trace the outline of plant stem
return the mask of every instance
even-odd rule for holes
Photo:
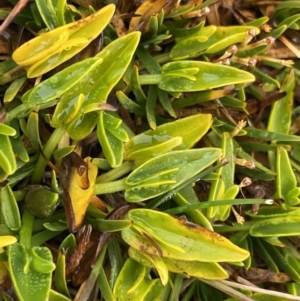
[[[148,85],[159,84],[162,78],[162,75],[160,74],[150,74],[152,75],[146,74],[148,75],[141,75],[139,76],[140,84],[143,85]]]
[[[118,167],[111,170],[101,175],[96,179],[96,183],[101,183],[110,182],[115,180],[126,174],[131,171],[133,167],[133,163],[129,161],[126,161]]]
[[[300,300],[300,296],[294,296],[290,294],[278,292],[279,291],[274,291],[267,289],[263,289],[263,288],[246,285],[241,284],[226,280],[220,280],[219,282],[228,286],[245,290],[249,290],[255,292],[261,293],[261,294],[279,297],[284,298],[291,300]],[[217,281],[213,281],[211,282],[215,282]]]
[[[4,122],[5,124],[9,124],[12,120],[23,113],[28,111],[30,108],[27,106],[28,105],[23,103],[18,106],[10,111],[11,112],[7,112],[5,117]]]
[[[57,145],[62,138],[66,131],[64,128],[60,127],[56,128],[45,145],[43,151],[44,155],[48,160],[50,158]],[[37,162],[34,170],[32,175],[31,182],[32,184],[36,184],[40,182],[43,176],[44,170],[47,164],[45,160],[41,154],[40,154],[39,158]]]
[[[30,249],[31,247],[31,239],[33,226],[34,220],[34,216],[29,210],[25,208],[22,218],[22,224],[19,235],[20,239],[19,238],[20,243],[24,245],[26,249]]]
[[[105,183],[101,183],[95,184],[94,194],[98,195],[99,194],[104,194],[116,192],[121,191],[126,189],[125,184],[125,182],[126,178],[123,179],[111,182]]]

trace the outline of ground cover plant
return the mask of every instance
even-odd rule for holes
[[[0,128],[0,300],[39,300],[62,301],[72,300],[139,301],[171,300],[228,301],[300,300],[300,176],[299,57],[300,1],[165,0],[125,1],[67,0],[1,1],[1,34],[0,91],[1,95]]]

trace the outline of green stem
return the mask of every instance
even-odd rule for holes
[[[26,75],[26,71],[23,67],[19,66],[17,66],[0,76],[0,85],[3,85],[14,80],[15,79],[23,75]]]
[[[27,209],[25,209],[23,213],[22,220],[22,225],[21,227],[19,236],[20,238],[19,240],[21,244],[22,244],[27,248],[25,249],[30,249],[31,247],[31,239],[33,226],[34,220],[34,215]]]
[[[229,199],[227,200],[218,200],[199,203],[186,205],[181,206],[165,210],[166,213],[172,214],[176,214],[180,213],[187,212],[194,210],[204,209],[212,207],[230,205],[244,205],[249,204],[247,205],[257,204],[271,204],[274,202],[270,199],[270,203],[268,203],[268,200],[262,199]]]
[[[153,57],[154,60],[159,64],[166,63],[170,61],[171,61],[170,54],[169,52],[165,52],[167,53],[160,54]]]
[[[10,111],[11,112],[7,112],[5,118],[4,122],[5,124],[9,124],[12,120],[18,116],[19,116],[23,113],[28,111],[31,108],[27,106],[29,105],[23,103],[18,106]]]
[[[148,85],[159,84],[162,78],[162,75],[160,74],[150,74],[152,75],[146,74],[148,75],[141,75],[139,76],[140,84],[141,85]]]
[[[125,184],[125,182],[126,178],[123,179],[111,182],[105,183],[99,183],[95,185],[94,194],[99,195],[99,194],[103,194],[112,193],[124,190],[126,189]]]
[[[56,128],[45,145],[43,151],[45,157],[49,159],[51,156],[57,145],[62,138],[66,131],[64,128],[60,127]],[[32,175],[31,182],[33,184],[41,183],[40,182],[43,176],[44,170],[47,164],[45,160],[42,155],[40,155]]]
[[[101,175],[96,179],[96,183],[101,183],[110,182],[115,180],[123,176],[129,172],[132,171],[133,165],[133,163],[129,161],[126,161],[118,167],[111,170]]]

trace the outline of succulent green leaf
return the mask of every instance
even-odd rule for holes
[[[56,291],[51,289],[50,291],[49,298],[48,300],[51,301],[71,301],[73,300],[67,297],[62,294],[61,294]]]
[[[286,96],[279,100],[275,102],[272,108],[268,122],[268,126],[267,130],[271,132],[275,132],[279,134],[289,134],[290,126],[291,125],[292,111],[294,100],[294,91],[296,82],[295,75],[294,71],[292,69],[286,76],[284,80],[285,82],[281,90],[286,92]]]
[[[44,247],[34,247],[29,251],[30,261],[30,267],[34,270],[40,273],[49,273],[53,272],[55,268],[55,264],[51,261],[49,259],[49,249]]]
[[[212,184],[209,195],[209,201],[235,198],[239,190],[238,187],[233,186],[234,182],[234,172],[235,168],[234,159],[234,148],[233,141],[228,132],[222,133],[222,140],[221,144],[223,153],[223,155],[229,162],[227,165],[220,167],[217,173],[219,175],[218,179],[212,182]],[[212,218],[216,220],[226,220],[230,212],[230,206],[222,206],[218,207],[207,208],[206,214],[208,218]],[[229,195],[225,192],[234,187],[235,187],[233,192]]]
[[[221,155],[221,150],[216,148],[203,148],[201,149],[196,149],[179,151],[175,151],[157,156],[145,162],[132,172],[126,179],[126,186],[125,197],[128,202],[138,202],[149,199],[167,192],[178,186],[189,178],[194,176],[217,160]]]
[[[6,88],[5,94],[3,99],[4,103],[8,103],[12,101],[19,91],[27,79],[27,77],[25,76],[21,76],[13,81],[7,89]]]
[[[103,60],[102,64],[90,72],[79,82],[75,91],[69,90],[67,98],[70,100],[76,96],[78,92],[87,96],[83,106],[95,103],[105,102],[110,92],[122,77],[132,59],[140,38],[140,32],[134,32],[112,42],[101,51],[95,58]],[[79,118],[72,123],[68,129],[69,134],[74,140],[83,139],[84,137],[92,132],[96,124],[97,117],[97,113],[91,112]],[[84,130],[79,130],[82,126]]]
[[[154,144],[148,147],[145,146],[144,148],[138,149],[136,151],[132,151],[126,158],[126,160],[134,160],[145,161],[151,157],[149,156],[154,157],[158,154],[162,154],[169,151],[182,144],[182,137],[173,137],[173,139],[170,135],[169,139],[165,140],[166,141],[161,140],[158,144],[155,144],[156,140],[154,135],[152,141],[153,143]],[[145,137],[146,139],[146,134]]]
[[[178,150],[181,149],[189,149],[208,131],[212,123],[212,116],[209,114],[198,114],[184,118],[158,126],[155,130],[149,130],[133,137],[124,145],[124,158],[131,160],[136,160],[140,158],[151,158],[159,154],[167,152],[173,148]],[[165,151],[162,151],[164,147]],[[179,143],[180,138],[181,142]]]
[[[123,301],[131,301],[150,300],[156,301],[160,300],[163,288],[158,278],[154,280],[147,279],[147,275],[146,268],[142,265],[130,258],[125,262],[125,263],[118,277],[113,289],[113,293],[116,300]]]
[[[37,112],[33,111],[32,111],[29,116],[27,123],[27,132],[26,132],[29,139],[33,148],[37,151],[41,146],[42,145],[40,140],[39,131],[39,116]]]
[[[61,100],[56,105],[54,113],[52,117],[51,124],[52,127],[58,127],[65,126],[72,122],[77,116],[79,113],[81,108],[85,97],[82,93],[77,97],[74,98],[70,101],[64,94]]]
[[[237,84],[248,83],[252,82],[256,79],[253,75],[245,71],[229,66],[197,61],[178,61],[165,64],[162,68],[162,78],[159,84],[159,88],[171,92],[183,92],[200,91]],[[184,75],[184,70],[195,70],[196,67],[199,71],[193,74],[194,79],[192,80],[188,78]]]
[[[211,54],[217,53],[223,50],[232,45],[243,42],[249,30],[255,30],[256,34],[260,32],[257,27],[249,26],[229,26],[225,27],[219,26],[207,26],[202,29],[197,33],[192,36],[185,38],[178,39],[178,43],[175,45],[171,51],[171,55],[172,59],[179,59],[197,57],[202,53]],[[208,40],[202,39],[208,37]]]
[[[220,279],[224,279],[228,277],[227,273],[218,263],[212,262],[187,261],[163,257],[159,260],[160,257],[158,256],[146,254],[132,248],[129,248],[129,256],[143,265],[147,267],[156,268],[161,278],[163,285],[165,285],[162,276],[162,272],[160,268],[164,265],[167,271],[176,273],[185,274],[191,277],[195,277],[214,280]],[[160,265],[156,262],[158,261]]]
[[[222,261],[233,262],[245,260],[249,256],[249,252],[238,247],[233,244],[228,240],[215,232],[199,226],[193,227],[189,225],[182,220],[174,218],[168,214],[148,209],[134,209],[129,211],[128,217],[133,223],[132,227],[146,240],[148,240],[148,245],[154,245],[150,248],[146,246],[142,250],[143,240],[139,245],[135,245],[135,241],[139,241],[138,235],[135,240],[128,240],[126,236],[127,228],[122,233],[122,237],[131,247],[149,254],[157,255],[161,252],[163,257],[189,261],[212,262],[217,262]],[[132,232],[134,237],[134,232]]]
[[[46,0],[48,1],[41,0],[37,0],[36,3],[37,7],[42,18],[44,22],[47,26],[49,30],[52,30],[57,27],[64,25],[66,24],[64,17],[65,10],[67,9],[67,5],[66,0]]]
[[[99,113],[97,128],[97,136],[99,141],[101,145],[105,156],[111,166],[114,167],[120,166],[123,160],[123,142],[116,137],[109,131],[106,130],[104,124],[104,118],[103,113],[101,110]]]
[[[298,216],[288,216],[284,217],[279,217],[261,221],[258,222],[253,225],[250,231],[251,236],[264,237],[273,237],[296,236],[300,235],[300,231],[299,227],[300,217]]]
[[[259,209],[258,213],[254,214],[252,210],[247,210],[246,213],[249,216],[251,216],[251,219],[264,219],[280,217],[285,217],[291,215],[299,216],[300,218],[300,208],[298,207],[291,207],[285,208],[277,206],[261,206]]]
[[[96,58],[89,58],[72,65],[57,73],[51,77],[45,80],[38,85],[33,88],[25,93],[22,97],[23,103],[31,107],[42,104],[49,103],[54,100],[62,96],[66,92],[70,89],[73,93],[70,99],[77,98],[81,92],[78,89],[78,84],[80,81],[84,81],[88,80],[87,75],[92,73],[93,69],[97,69],[98,65],[102,63],[102,59]]]
[[[17,231],[20,229],[21,225],[21,220],[19,208],[17,202],[13,193],[9,185],[5,185],[5,186],[0,188],[0,201],[1,215],[3,220],[5,224],[9,229],[13,231]]]
[[[60,251],[57,258],[55,276],[55,287],[58,293],[60,293],[67,297],[71,297],[69,292],[68,289],[66,281],[66,256],[64,252],[62,251]]]
[[[30,261],[30,257],[25,248],[25,246],[19,243],[14,244],[9,246],[7,251],[9,268],[10,276],[15,290],[19,300],[22,301],[27,301],[35,299],[38,300],[47,300],[49,296],[51,285],[51,272],[39,272],[29,266]],[[54,264],[51,262],[53,261],[51,253],[49,249],[41,246],[37,252],[39,256],[44,260],[50,264]]]
[[[14,136],[17,134],[16,130],[10,126],[6,125],[7,124],[0,123],[0,133],[1,135]]]
[[[131,222],[128,220],[113,220],[97,219],[87,218],[87,220],[93,227],[93,229],[95,229],[101,232],[113,232],[120,231],[126,228],[131,226]]]
[[[144,266],[153,268],[154,267],[157,271],[160,277],[161,282],[164,286],[168,283],[169,279],[169,276],[168,269],[162,257],[150,255],[146,253],[143,253],[135,249],[130,247],[128,251],[128,253],[130,257]]]
[[[56,161],[57,161],[63,158],[68,155],[75,150],[76,146],[75,145],[71,145],[63,148],[57,149],[58,150],[54,151],[53,156],[55,160]]]
[[[284,200],[286,206],[292,206],[297,205],[300,201],[299,197],[300,193],[300,189],[297,186],[297,181],[288,155],[287,150],[281,147],[278,147],[277,154],[276,168],[277,174],[276,181],[277,197]]]

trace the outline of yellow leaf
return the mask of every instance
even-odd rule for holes
[[[72,166],[72,171],[70,177],[69,189],[69,193],[71,204],[66,206],[67,210],[67,215],[69,230],[72,232],[76,232],[81,227],[88,206],[91,198],[93,197],[94,191],[94,187],[98,170],[96,166],[91,162],[92,158],[88,157],[83,160],[86,164],[87,168],[81,172],[78,171],[78,168]]]
[[[0,236],[0,254],[1,252],[1,248],[2,248],[9,245],[14,243],[17,242],[17,238],[13,236],[7,235],[3,235],[5,236]]]

